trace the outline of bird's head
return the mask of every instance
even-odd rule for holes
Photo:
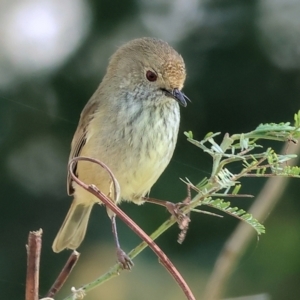
[[[114,82],[118,87],[129,92],[134,95],[139,99],[146,99],[153,102],[156,99],[167,99],[167,101],[175,99],[181,105],[186,107],[188,98],[183,94],[182,90],[186,76],[185,64],[182,57],[167,43],[161,40],[153,38],[140,38],[131,41],[119,48],[111,58],[108,68],[106,77],[114,78]]]

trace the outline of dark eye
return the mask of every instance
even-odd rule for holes
[[[151,82],[153,82],[157,80],[157,75],[153,72],[149,70],[146,72],[146,78]]]

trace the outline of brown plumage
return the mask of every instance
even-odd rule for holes
[[[142,197],[148,193],[168,164],[173,154],[177,138],[180,118],[178,102],[186,107],[185,95],[181,92],[186,76],[184,61],[180,55],[165,42],[152,38],[139,38],[131,41],[119,48],[111,58],[105,75],[100,85],[81,113],[79,124],[72,141],[70,157],[85,156],[95,158],[105,163],[112,171],[120,184],[121,192],[121,200],[131,201],[137,204],[143,203]],[[68,193],[75,197],[64,222],[53,243],[53,251],[58,252],[66,248],[76,249],[81,243],[84,238],[91,209],[98,199],[80,187],[68,177]],[[95,184],[103,193],[110,195],[111,182],[106,172],[97,165],[87,162],[80,161],[75,168],[78,178],[87,184]]]

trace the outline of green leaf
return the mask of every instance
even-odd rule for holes
[[[294,116],[294,121],[295,121],[294,125],[297,129],[298,128],[300,127],[300,111],[299,109],[298,114],[297,112]]]
[[[205,135],[204,140],[205,140],[213,136],[215,134],[213,132],[209,132]]]
[[[225,202],[224,199],[219,199],[219,198],[214,200],[210,197],[206,199],[204,200],[206,201],[202,201],[201,204],[217,209],[238,219],[247,223],[255,229],[258,235],[265,233],[265,227],[254,218],[251,214],[247,213],[246,212],[245,210],[230,206],[230,202],[228,201]]]
[[[239,182],[242,177],[265,177],[276,176],[300,178],[300,167],[295,167],[287,166],[286,162],[295,157],[295,154],[279,154],[271,148],[263,149],[264,147],[258,143],[262,140],[270,140],[284,142],[290,141],[296,143],[300,135],[300,109],[294,116],[294,127],[290,122],[272,123],[261,124],[251,132],[230,135],[226,132],[221,143],[217,143],[214,138],[222,133],[218,132],[215,133],[211,132],[207,133],[203,140],[199,141],[194,140],[191,131],[185,133],[191,143],[197,146],[212,157],[212,169],[211,176],[201,181],[194,190],[198,193],[189,205],[192,209],[200,205],[206,205],[212,207],[246,222],[250,225],[260,234],[265,232],[264,226],[257,221],[252,215],[237,207],[231,207],[231,203],[222,199],[213,199],[213,196],[218,197],[237,197],[241,187]],[[235,163],[234,168],[231,168],[232,163]],[[240,166],[236,166],[239,162]]]
[[[188,131],[187,133],[185,130],[184,135],[186,136],[190,139],[193,139],[193,135],[192,131]]]

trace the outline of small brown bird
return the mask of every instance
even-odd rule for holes
[[[70,159],[80,156],[95,158],[105,163],[112,171],[119,183],[121,192],[121,200],[131,201],[137,204],[142,204],[146,195],[169,163],[174,151],[177,138],[180,119],[179,104],[186,106],[186,96],[181,92],[186,76],[185,65],[181,56],[170,46],[166,42],[153,38],[140,38],[131,41],[119,48],[111,58],[105,75],[100,85],[86,105],[81,114],[79,123],[72,141]],[[68,175],[68,194],[74,196],[73,202],[61,228],[56,237],[53,244],[53,251],[59,252],[66,248],[77,249],[84,238],[91,210],[94,204],[100,202],[97,198],[73,182]],[[111,181],[106,171],[95,164],[80,160],[74,170],[77,177],[86,184],[95,184],[105,195],[110,195]],[[114,215],[109,213],[110,217],[114,219]]]

